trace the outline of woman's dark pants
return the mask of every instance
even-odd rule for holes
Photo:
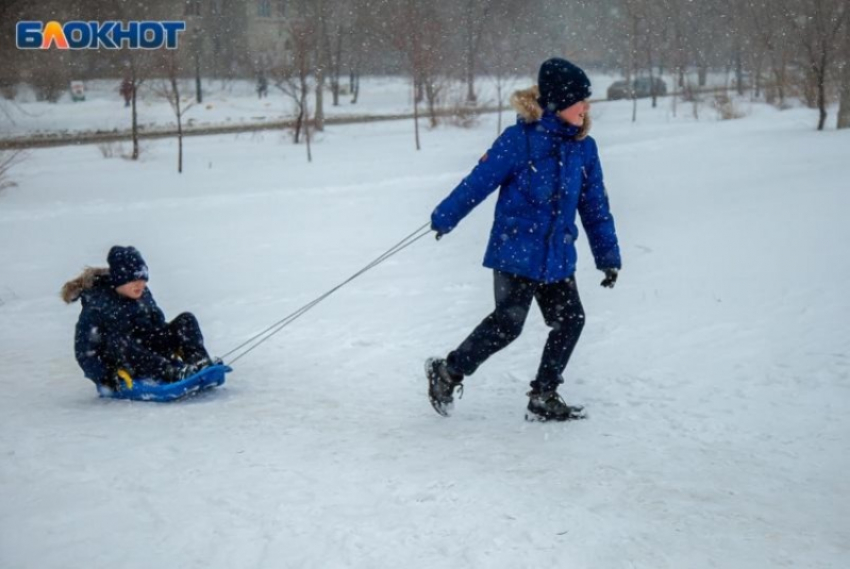
[[[518,337],[522,331],[533,299],[537,301],[546,323],[551,329],[542,356],[536,378],[531,383],[532,391],[540,393],[554,391],[563,380],[562,375],[584,326],[585,315],[578,293],[574,277],[554,283],[544,283],[499,271],[494,271],[495,311],[487,316],[460,346],[448,355],[447,364],[450,373],[466,376],[471,375],[492,355],[506,347]]]

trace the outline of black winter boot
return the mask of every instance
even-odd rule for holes
[[[527,407],[526,420],[531,421],[563,421],[583,419],[587,417],[583,410],[583,406],[569,406],[555,390],[546,392],[536,392],[532,391],[528,393],[529,398],[529,402]]]
[[[197,369],[199,371],[208,367],[218,365],[223,365],[222,359],[217,357],[208,357],[204,356],[193,363],[193,364]]]
[[[164,383],[175,383],[183,380],[197,373],[200,369],[194,364],[185,364],[181,365],[172,365],[167,368],[162,379]]]
[[[428,380],[428,393],[430,402],[437,413],[445,417],[449,416],[453,408],[453,395],[456,389],[458,390],[458,398],[462,397],[463,389],[462,381],[463,377],[459,375],[450,373],[446,364],[446,360],[437,358],[429,358],[425,364],[425,369]]]

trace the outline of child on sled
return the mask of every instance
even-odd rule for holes
[[[211,359],[204,346],[203,338],[197,319],[190,313],[184,312],[168,323],[147,286],[148,268],[138,250],[133,247],[113,246],[108,254],[108,268],[88,268],[80,275],[63,286],[61,295],[66,304],[81,300],[82,310],[76,326],[75,341],[75,356],[86,377],[98,385],[111,389],[118,388],[118,371],[123,370],[133,378],[150,378],[169,383],[180,381],[219,361]]]

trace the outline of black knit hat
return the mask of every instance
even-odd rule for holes
[[[107,259],[109,267],[110,276],[113,287],[118,287],[122,285],[133,281],[140,280],[148,281],[149,277],[148,268],[144,260],[138,250],[131,246],[127,247],[117,246],[113,246],[109,251]]]
[[[585,73],[581,68],[562,58],[551,58],[541,65],[538,76],[538,84],[540,95],[538,102],[544,110],[548,110],[558,112],[578,102],[589,98],[591,94],[590,81]]]

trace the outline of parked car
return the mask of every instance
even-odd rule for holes
[[[651,81],[649,77],[642,77],[632,80],[632,87],[635,98],[644,98],[652,96],[653,85],[657,96],[667,95],[667,87],[665,82],[661,79],[657,77],[653,77]],[[628,82],[623,80],[612,83],[607,92],[607,96],[608,100],[628,99],[632,98],[632,90],[630,90]]]

